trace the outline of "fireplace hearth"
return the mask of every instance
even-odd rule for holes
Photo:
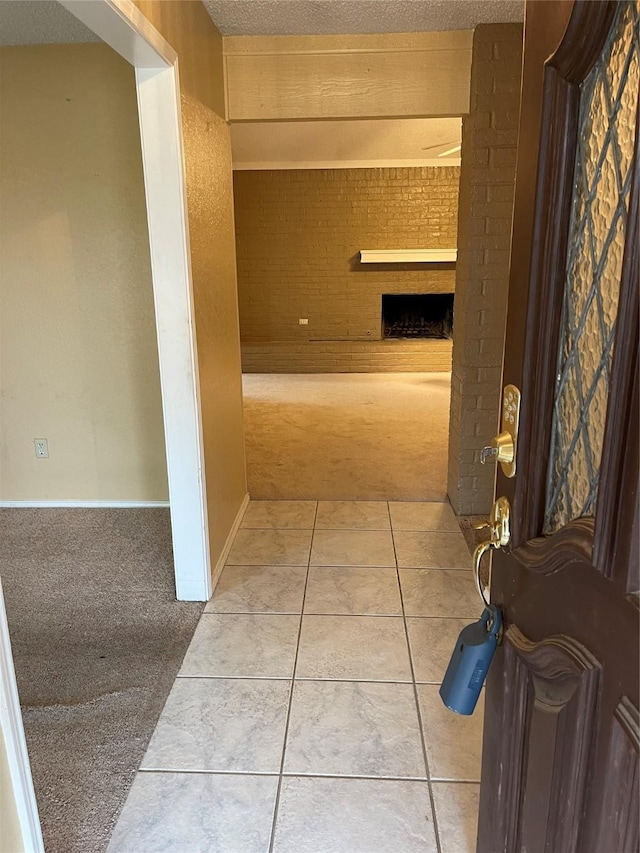
[[[397,294],[382,295],[382,338],[399,338],[450,339],[453,335],[453,292],[443,294]]]

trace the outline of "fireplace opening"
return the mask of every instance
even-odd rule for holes
[[[392,295],[382,295],[382,338],[424,338],[451,339],[453,334],[453,292],[444,294]]]

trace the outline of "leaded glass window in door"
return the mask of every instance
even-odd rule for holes
[[[581,86],[578,139],[561,324],[551,440],[544,533],[552,533],[573,519],[595,514],[623,258],[627,228],[640,82],[640,2],[620,2],[603,53]]]

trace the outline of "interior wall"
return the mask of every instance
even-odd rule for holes
[[[505,332],[520,98],[522,52],[522,26],[518,24],[479,25],[474,32],[471,77],[471,113],[463,119],[463,131],[455,305],[456,324],[453,357],[450,422],[448,494],[455,511],[460,514],[487,514],[494,497],[495,464],[480,464],[480,451],[497,433],[500,413],[502,366]]]
[[[0,374],[2,397],[0,460],[0,499],[8,501],[59,500],[167,500],[167,487],[162,410],[134,70],[107,45],[89,44],[6,47],[0,49],[0,80],[2,107],[0,177]],[[36,459],[33,438],[48,438],[50,458]]]
[[[359,256],[360,249],[449,248],[456,246],[459,167],[239,171],[234,176],[241,333],[244,369],[253,372],[323,372],[450,369],[450,341],[381,341],[381,294],[452,293],[455,285],[454,264],[361,264]],[[299,325],[299,319],[308,319],[308,325]]]
[[[135,4],[178,53],[187,192],[188,217],[201,400],[210,545],[213,566],[219,558],[246,493],[243,423],[230,137],[225,115],[222,38],[200,0],[134,0]]]

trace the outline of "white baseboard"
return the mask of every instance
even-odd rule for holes
[[[244,497],[219,558],[212,573],[212,595],[225,564],[237,532],[250,501],[250,497],[248,493]]]
[[[169,501],[129,501],[107,500],[52,500],[48,501],[26,500],[13,501],[7,500],[0,500],[0,508],[146,508],[169,507]]]

